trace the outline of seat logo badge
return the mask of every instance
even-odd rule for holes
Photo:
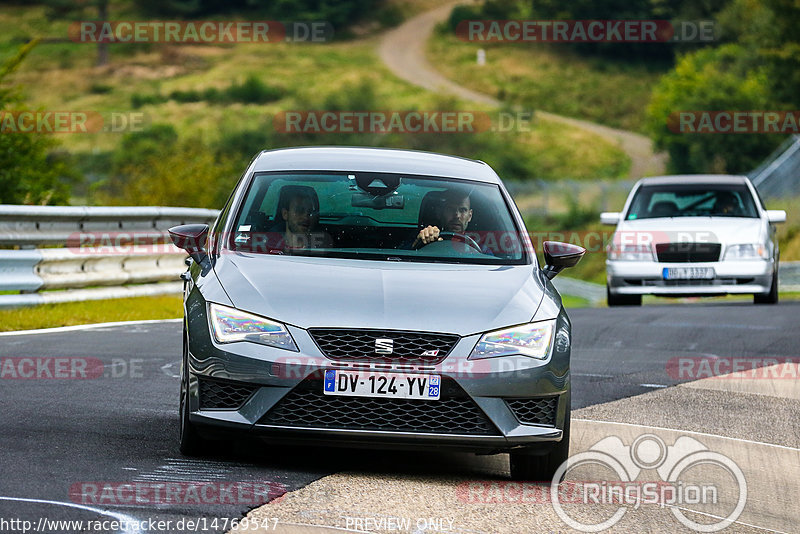
[[[438,355],[439,350],[438,349],[434,349],[432,350],[427,350],[422,353],[422,356],[429,356],[434,357]]]
[[[375,338],[375,353],[382,354],[393,354],[393,340],[385,338]]]

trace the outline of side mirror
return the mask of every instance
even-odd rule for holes
[[[584,255],[586,250],[579,246],[562,242],[546,241],[543,244],[543,250],[545,261],[545,266],[542,270],[548,279],[552,279],[560,272],[566,268],[574,267]]]
[[[770,223],[784,223],[786,220],[786,212],[783,210],[767,210],[766,214],[767,218]]]
[[[603,212],[600,216],[600,220],[601,224],[606,225],[610,225],[614,226],[618,224],[621,218],[621,213],[617,212]]]
[[[176,246],[186,251],[195,262],[202,264],[208,257],[205,246],[209,230],[209,226],[205,224],[187,224],[173,227],[168,230],[171,240]]]

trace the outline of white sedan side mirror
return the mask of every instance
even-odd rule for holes
[[[767,218],[770,223],[784,223],[786,220],[786,212],[783,210],[767,210],[766,214]]]
[[[621,217],[621,213],[617,212],[603,212],[600,216],[600,220],[601,224],[615,226],[619,223]]]

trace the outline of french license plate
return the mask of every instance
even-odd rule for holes
[[[366,372],[334,370],[326,370],[324,380],[324,395],[372,397],[384,397],[429,400],[438,400],[440,396],[441,382],[441,375],[430,375]]]
[[[679,268],[663,268],[663,280],[706,280],[713,279],[715,275],[714,269],[709,267],[683,267]]]

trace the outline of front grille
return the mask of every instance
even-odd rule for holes
[[[204,379],[200,378],[199,385],[200,409],[223,409],[234,410],[239,409],[257,388],[257,386],[225,381]]]
[[[386,362],[417,364],[436,364],[442,362],[458,341],[460,336],[449,334],[427,333],[385,330],[316,329],[310,329],[309,333],[325,356],[330,359],[343,361]],[[377,339],[392,339],[391,353],[383,354],[375,352]]]
[[[531,424],[554,427],[556,420],[558,398],[554,395],[549,397],[544,397],[521,399],[506,399],[506,403],[520,423],[525,424]]]
[[[721,245],[717,243],[663,243],[661,244],[656,244],[656,252],[659,262],[678,263],[713,262],[719,261]]]
[[[406,432],[440,434],[499,435],[496,428],[470,397],[454,381],[443,378],[440,400],[429,400],[334,396],[323,394],[323,381],[307,379],[290,392],[260,420],[258,424],[311,428]]]

